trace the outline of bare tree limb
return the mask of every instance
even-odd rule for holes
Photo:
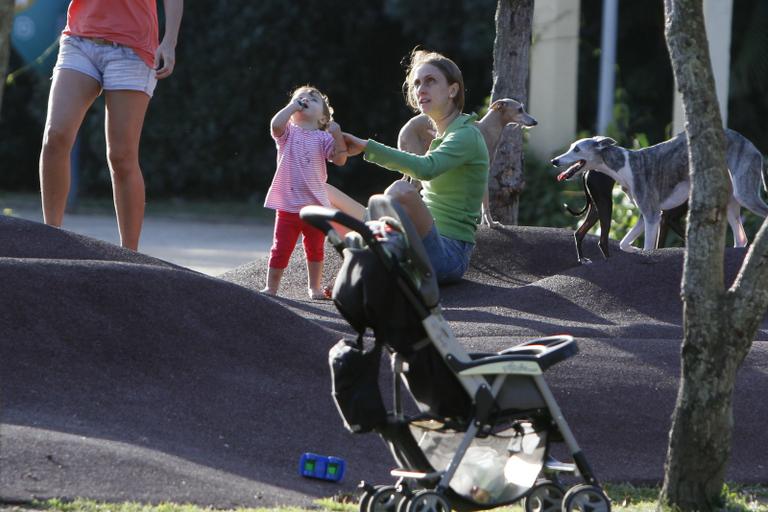
[[[528,93],[529,58],[532,30],[533,0],[498,0],[495,19],[496,25],[496,37],[494,45],[494,61],[492,101],[506,97],[512,97],[526,104]],[[490,206],[492,217],[504,224],[517,224],[519,194],[525,186],[523,174],[523,153],[522,134],[519,128],[510,126],[503,129],[495,154],[491,156],[491,167],[489,177]]]

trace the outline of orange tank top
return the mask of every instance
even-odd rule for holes
[[[67,24],[62,33],[75,36],[105,39],[132,48],[148,66],[153,67],[155,52],[158,46],[158,20],[156,0],[72,0],[67,11]]]

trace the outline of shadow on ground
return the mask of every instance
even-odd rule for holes
[[[5,285],[0,305],[0,384],[2,411],[0,430],[0,500],[79,496],[103,500],[176,501],[218,506],[307,505],[314,498],[352,491],[361,478],[385,483],[392,461],[378,438],[346,434],[331,399],[326,353],[339,337],[350,332],[330,302],[306,299],[306,277],[300,254],[296,253],[286,274],[281,297],[273,299],[255,293],[263,284],[266,259],[251,262],[216,279],[97,241],[27,221],[0,217],[0,278]],[[463,342],[473,350],[497,350],[534,336],[568,332],[578,336],[581,354],[553,368],[547,375],[568,419],[599,478],[612,481],[655,482],[661,477],[669,422],[677,386],[681,308],[679,293],[682,251],[664,250],[640,256],[615,252],[615,257],[583,267],[575,264],[570,231],[523,227],[479,232],[477,251],[466,280],[442,291],[446,316]],[[768,407],[762,397],[768,386],[768,343],[757,340],[740,373],[735,404],[734,451],[728,477],[741,482],[767,481],[768,437],[763,426]],[[304,450],[340,456],[348,460],[348,474],[340,486],[297,477],[298,458]],[[727,250],[728,279],[732,279],[745,251]],[[329,250],[325,277],[330,284],[340,264],[339,256]],[[767,340],[764,324],[757,339]]]

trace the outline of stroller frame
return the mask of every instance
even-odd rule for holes
[[[448,512],[453,504],[457,510],[480,510],[505,505],[524,497],[526,510],[610,510],[610,501],[601,488],[543,375],[545,369],[579,352],[574,339],[568,335],[549,336],[528,341],[495,354],[469,354],[458,341],[443,315],[439,302],[439,291],[427,255],[413,226],[397,205],[384,195],[371,197],[368,209],[368,217],[375,220],[383,219],[401,229],[411,248],[408,263],[422,274],[422,280],[415,280],[391,257],[369,225],[338,211],[315,206],[305,207],[301,212],[301,218],[322,230],[340,254],[350,245],[359,247],[366,244],[387,268],[395,273],[398,286],[418,314],[428,338],[467,394],[471,401],[473,414],[468,420],[459,444],[446,468],[442,470],[424,471],[410,467],[393,469],[390,474],[399,479],[395,485],[374,487],[362,481],[363,496],[360,505],[361,512]],[[540,476],[552,475],[552,480],[540,480],[522,495],[503,503],[480,504],[456,495],[449,486],[474,439],[488,435],[494,426],[491,422],[508,378],[515,376],[531,379],[543,402],[550,419],[573,459],[573,463],[560,462],[550,457],[548,441],[545,448],[547,460],[543,463]],[[399,427],[410,424],[403,411],[402,385],[409,386],[404,374],[407,366],[401,355],[390,350],[393,376],[393,400],[392,423]],[[585,484],[576,485],[564,493],[558,473],[570,473],[583,478]],[[342,239],[331,225],[332,220],[350,229],[354,233]],[[396,460],[409,459],[399,454],[382,429],[381,434],[390,445]],[[414,494],[411,489],[415,487],[424,488]]]

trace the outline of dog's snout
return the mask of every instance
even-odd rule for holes
[[[560,165],[559,164],[558,158],[554,158],[551,160],[551,164],[556,167]]]
[[[538,125],[538,121],[536,119],[532,119],[531,124],[531,126],[535,126]]]

